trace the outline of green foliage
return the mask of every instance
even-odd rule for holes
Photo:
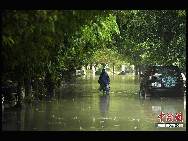
[[[92,22],[88,25],[83,26],[82,30],[81,28],[81,33],[82,37],[80,38],[84,39],[85,42],[89,42],[93,45],[99,45],[101,43],[107,43],[111,41],[113,33],[114,34],[120,33],[117,25],[115,16],[114,16],[110,14],[109,15],[108,17],[97,17],[97,22]]]
[[[53,81],[59,81],[61,77],[60,74],[62,70],[72,70],[79,69],[81,66],[93,63],[104,63],[120,65],[122,63],[128,63],[136,65],[143,64],[175,64],[183,68],[185,67],[186,55],[186,12],[181,10],[122,10],[124,11],[116,10],[61,10],[24,10],[20,11],[16,10],[6,10],[2,12],[2,45],[3,45],[1,54],[3,61],[3,79],[9,79],[20,80],[36,78],[37,79],[44,78],[46,73],[47,72],[51,73]]]
[[[7,10],[2,13],[2,28],[3,26],[2,35],[2,42],[3,46],[2,51],[3,64],[4,68],[3,73],[6,74],[4,79],[8,79],[21,80],[34,78],[38,79],[43,78],[47,72],[51,73],[54,80],[55,81],[60,78],[60,72],[63,70],[72,70],[76,69],[89,62],[92,55],[96,46],[100,45],[99,42],[110,41],[110,37],[117,31],[117,27],[116,21],[114,16],[110,15],[110,11],[97,11],[93,10],[89,12],[84,10],[77,11],[73,10],[31,10],[27,11]],[[99,38],[97,29],[103,34]],[[109,26],[116,27],[110,30]]]
[[[68,68],[75,69],[80,67],[83,65],[93,62],[92,57],[97,49],[103,48],[103,46],[111,43],[112,41],[112,37],[114,34],[118,34],[119,32],[115,17],[110,14],[106,14],[105,16],[97,15],[89,22],[87,22],[87,24],[81,26],[80,28],[81,29],[77,31],[69,38],[68,43],[69,43],[69,47],[66,51],[66,68]]]
[[[185,67],[185,48],[186,50],[185,41],[185,34],[186,16],[185,11],[177,10],[159,10],[161,11],[153,10],[129,10],[125,11],[116,11],[117,21],[118,25],[120,29],[120,36],[114,38],[116,46],[118,47],[119,52],[129,59],[134,64],[142,63],[149,64],[179,64],[180,67]]]

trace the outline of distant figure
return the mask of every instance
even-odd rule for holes
[[[100,85],[99,90],[102,91],[103,89],[103,94],[106,90],[106,94],[109,94],[109,88],[110,80],[109,76],[105,70],[106,69],[103,69],[101,74],[100,75],[98,82]]]

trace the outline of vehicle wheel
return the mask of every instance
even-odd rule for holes
[[[144,90],[140,90],[139,93],[139,97],[144,97]]]
[[[150,94],[145,90],[144,91],[144,98],[146,99],[150,98]]]

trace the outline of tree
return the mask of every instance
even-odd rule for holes
[[[47,79],[56,83],[60,82],[61,76],[60,74],[62,70],[70,70],[75,69],[79,67],[85,63],[90,53],[88,52],[93,52],[95,44],[99,40],[90,40],[87,35],[86,28],[93,32],[95,29],[95,25],[94,27],[92,23],[99,24],[103,23],[101,32],[105,32],[106,36],[112,31],[107,28],[103,28],[107,25],[112,26],[108,23],[115,23],[115,19],[110,15],[108,11],[92,11],[88,12],[86,11],[64,10],[61,11],[57,10],[33,10],[27,11],[7,10],[2,13],[2,42],[3,46],[2,50],[3,68],[4,80],[10,79],[18,82],[20,86],[24,85],[26,92],[26,96],[31,97],[31,91],[32,81],[37,82],[40,80],[44,80],[47,73],[51,78]],[[105,38],[100,40],[103,42],[106,38],[102,37]],[[93,39],[97,31],[93,34]],[[83,50],[88,47],[87,51]],[[84,33],[78,35],[79,32]],[[112,22],[108,22],[109,19]],[[77,44],[77,39],[79,41]]]
[[[118,48],[119,52],[132,60],[134,65],[143,64],[163,64],[161,65],[170,64],[177,64],[181,67],[185,66],[185,27],[186,22],[185,17],[185,11],[177,10],[163,10],[159,11],[155,10],[127,10],[125,11],[116,11],[117,21],[119,28],[120,32],[120,36],[114,37],[115,43]],[[183,57],[184,59],[179,59]],[[180,61],[181,60],[181,64]]]

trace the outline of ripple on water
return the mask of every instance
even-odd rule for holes
[[[162,100],[156,101],[156,105],[160,105],[162,107],[153,107],[153,101],[143,100],[143,104],[138,98],[134,98],[137,93],[137,87],[135,84],[135,88],[128,84],[130,82],[126,82],[122,85],[119,85],[119,79],[118,83],[112,82],[111,86],[109,106],[106,113],[101,113],[101,105],[106,106],[104,103],[100,102],[100,98],[99,93],[96,86],[92,86],[98,84],[87,82],[82,83],[76,87],[72,87],[62,88],[61,94],[57,100],[57,102],[44,100],[40,102],[40,104],[32,106],[26,105],[21,111],[21,117],[19,113],[15,113],[15,111],[4,111],[4,115],[2,121],[3,126],[4,130],[12,128],[16,129],[18,124],[26,129],[37,130],[53,130],[64,130],[68,131],[73,130],[93,130],[97,131],[110,130],[156,130],[154,125],[158,117],[151,113],[158,111],[164,110],[168,111],[169,106],[175,110],[182,111],[186,105],[186,101],[175,100],[175,102],[171,101],[172,100],[167,101],[166,99]],[[28,119],[29,124],[24,124],[24,118]],[[41,121],[43,117],[48,120]],[[29,112],[34,110],[36,113]],[[43,124],[44,124],[49,126],[43,126]],[[122,86],[125,85],[126,87]]]
[[[92,129],[95,129],[95,127],[93,126],[89,127]]]

